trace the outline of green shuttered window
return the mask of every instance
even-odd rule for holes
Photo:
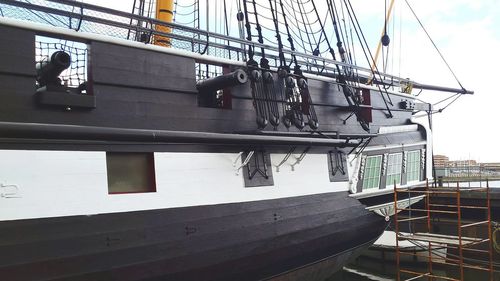
[[[397,184],[401,184],[402,164],[402,153],[397,153],[393,154],[389,154],[388,156],[387,165],[387,173],[386,186],[393,186],[395,182]]]
[[[419,149],[414,151],[409,151],[407,157],[407,182],[421,181],[420,180],[420,165],[421,165],[420,161],[421,157]]]
[[[382,162],[382,158],[381,154],[376,156],[370,156],[366,158],[366,162],[365,167],[363,178],[363,190],[370,189],[379,188],[380,182],[381,166]]]

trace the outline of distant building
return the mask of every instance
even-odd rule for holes
[[[495,163],[494,161],[493,163],[491,162],[489,163],[480,163],[481,166],[487,168],[494,168],[499,169],[500,167],[500,163],[498,162]]]
[[[433,158],[434,162],[434,166],[437,167],[444,167],[448,166],[449,159],[450,158],[444,155],[434,155]]]
[[[448,161],[448,166],[451,167],[464,167],[475,166],[479,164],[474,160],[469,159],[467,160],[458,160]]]
[[[483,168],[487,168],[496,170],[500,170],[500,162],[496,162],[482,163],[472,159],[462,160],[449,160],[449,157],[444,155],[434,155],[433,158],[434,162],[434,166],[438,168],[448,168],[446,167],[455,168],[464,168],[474,166]]]
[[[475,178],[483,178],[500,177],[500,162],[480,163],[475,160],[470,159],[464,160],[449,160],[449,157],[442,155],[433,155],[436,177],[453,178],[462,178],[466,177]]]

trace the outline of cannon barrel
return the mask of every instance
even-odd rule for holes
[[[49,60],[44,61],[36,63],[37,78],[36,78],[40,86],[46,86],[47,84],[51,84],[60,85],[61,83],[59,77],[60,74],[71,65],[71,58],[69,54],[63,51],[56,51],[50,56]]]
[[[198,82],[196,86],[200,92],[207,91],[211,91],[220,90],[225,88],[243,84],[247,82],[248,78],[246,72],[241,69],[239,69],[230,73],[211,78]]]

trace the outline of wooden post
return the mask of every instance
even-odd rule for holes
[[[400,261],[399,242],[399,231],[398,212],[398,208],[397,204],[398,200],[397,191],[396,185],[394,183],[394,215],[395,227],[396,247],[396,255],[397,281],[401,281],[400,270]]]
[[[431,234],[431,225],[430,202],[431,199],[430,196],[429,182],[427,177],[426,180],[426,201],[425,199],[427,214],[427,232]],[[428,270],[430,275],[434,274],[433,273],[432,260],[432,244],[429,240],[428,245]],[[428,280],[432,281],[433,277],[432,276],[428,276]]]
[[[486,185],[486,191],[487,209],[488,229],[489,249],[489,265],[490,281],[493,281],[494,274],[493,265],[493,249],[492,236],[491,215],[491,209],[489,183],[488,179],[487,178]]]
[[[457,200],[457,213],[458,211],[457,218],[457,225],[459,245],[458,244],[459,256],[459,260],[460,276],[460,280],[464,280],[463,252],[462,239],[461,215],[461,198],[459,182],[457,182],[456,192]]]

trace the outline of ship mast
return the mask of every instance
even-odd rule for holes
[[[372,73],[371,74],[367,84],[371,85],[373,81],[374,76],[373,75],[373,71],[375,70],[377,61],[381,51],[382,45],[386,46],[389,44],[387,32],[387,27],[389,20],[390,22],[390,17],[392,12],[395,0],[391,0],[389,8],[386,15],[384,25],[381,36],[381,39],[378,44],[377,47],[374,58],[373,58],[371,66]]]
[[[174,6],[174,0],[156,0],[156,19],[164,22],[171,23],[173,19],[174,14],[173,10]],[[159,35],[155,35],[154,40],[154,44],[160,46],[171,47],[171,41],[169,37]],[[166,33],[171,33],[172,28],[162,25],[156,25],[155,29],[159,32]]]

